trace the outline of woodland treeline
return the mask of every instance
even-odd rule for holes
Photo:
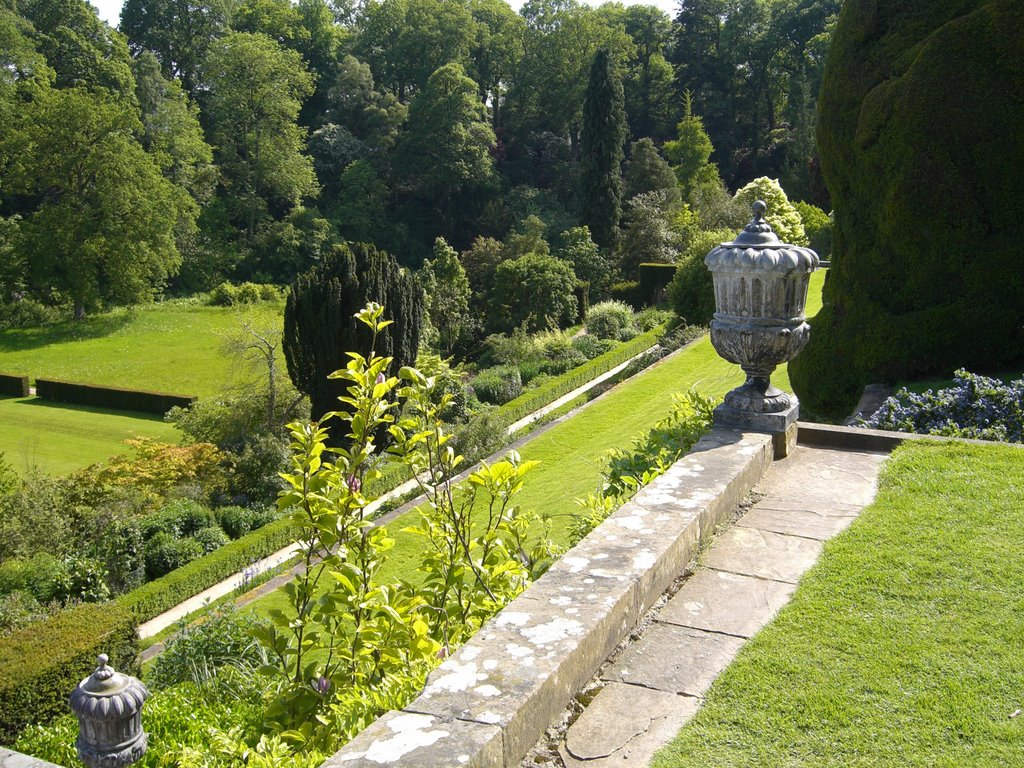
[[[344,240],[371,243],[414,269],[431,256],[438,237],[478,261],[501,261],[495,242],[520,257],[532,239],[545,244],[530,254],[599,249],[599,263],[579,266],[612,279],[631,279],[639,262],[664,260],[665,245],[685,237],[686,227],[708,230],[733,223],[729,192],[758,176],[778,178],[790,196],[830,208],[814,155],[815,100],[840,0],[683,0],[674,19],[653,6],[585,5],[574,0],[529,0],[518,14],[502,0],[126,0],[118,31],[101,21],[85,0],[0,0],[0,276],[5,304],[26,300],[74,308],[77,316],[108,305],[142,300],[162,291],[185,294],[209,289],[224,280],[288,283]]]

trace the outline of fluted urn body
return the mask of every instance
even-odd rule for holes
[[[819,258],[813,250],[781,242],[764,219],[766,204],[758,200],[753,206],[753,219],[733,242],[720,244],[706,256],[705,263],[713,275],[716,309],[711,325],[711,341],[717,352],[725,359],[741,366],[747,376],[744,384],[728,393],[715,413],[716,424],[781,432],[797,419],[798,407],[797,399],[770,384],[770,375],[777,366],[794,358],[808,342],[810,329],[806,322],[805,311],[810,275],[819,265]]]
[[[108,663],[107,655],[99,655],[97,670],[77,686],[70,696],[70,706],[79,719],[79,735],[76,746],[79,757],[88,768],[123,768],[140,759],[147,751],[148,739],[141,723],[141,709],[150,692],[138,679],[115,671]]]

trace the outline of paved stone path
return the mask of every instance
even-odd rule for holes
[[[826,540],[843,530],[874,499],[878,470],[886,454],[831,450],[799,446],[788,458],[775,462],[754,490],[761,497],[732,527],[717,537],[701,558],[697,570],[659,612],[640,638],[607,663],[598,676],[604,686],[566,732],[558,751],[566,768],[635,768],[648,765],[655,751],[668,742],[698,709],[707,690],[749,637],[770,621],[791,596],[801,575],[815,563]]]

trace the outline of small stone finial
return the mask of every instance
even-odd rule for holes
[[[124,768],[142,757],[147,748],[148,738],[141,725],[141,708],[149,693],[143,684],[134,677],[120,673],[110,666],[108,654],[100,654],[97,658],[97,666],[92,675],[82,681],[71,693],[69,701],[72,710],[79,720],[79,734],[76,745],[79,758],[89,768]]]
[[[756,200],[752,205],[753,214],[755,221],[763,220],[765,214],[767,209],[767,206],[765,202],[761,200]]]

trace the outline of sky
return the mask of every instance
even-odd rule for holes
[[[98,8],[100,17],[114,26],[118,25],[123,0],[89,0],[92,4]],[[619,0],[623,5],[646,4],[654,5],[662,9],[671,16],[675,16],[678,5],[678,0]],[[518,10],[526,0],[509,0],[512,7]],[[606,0],[581,0],[589,5],[599,5]]]

